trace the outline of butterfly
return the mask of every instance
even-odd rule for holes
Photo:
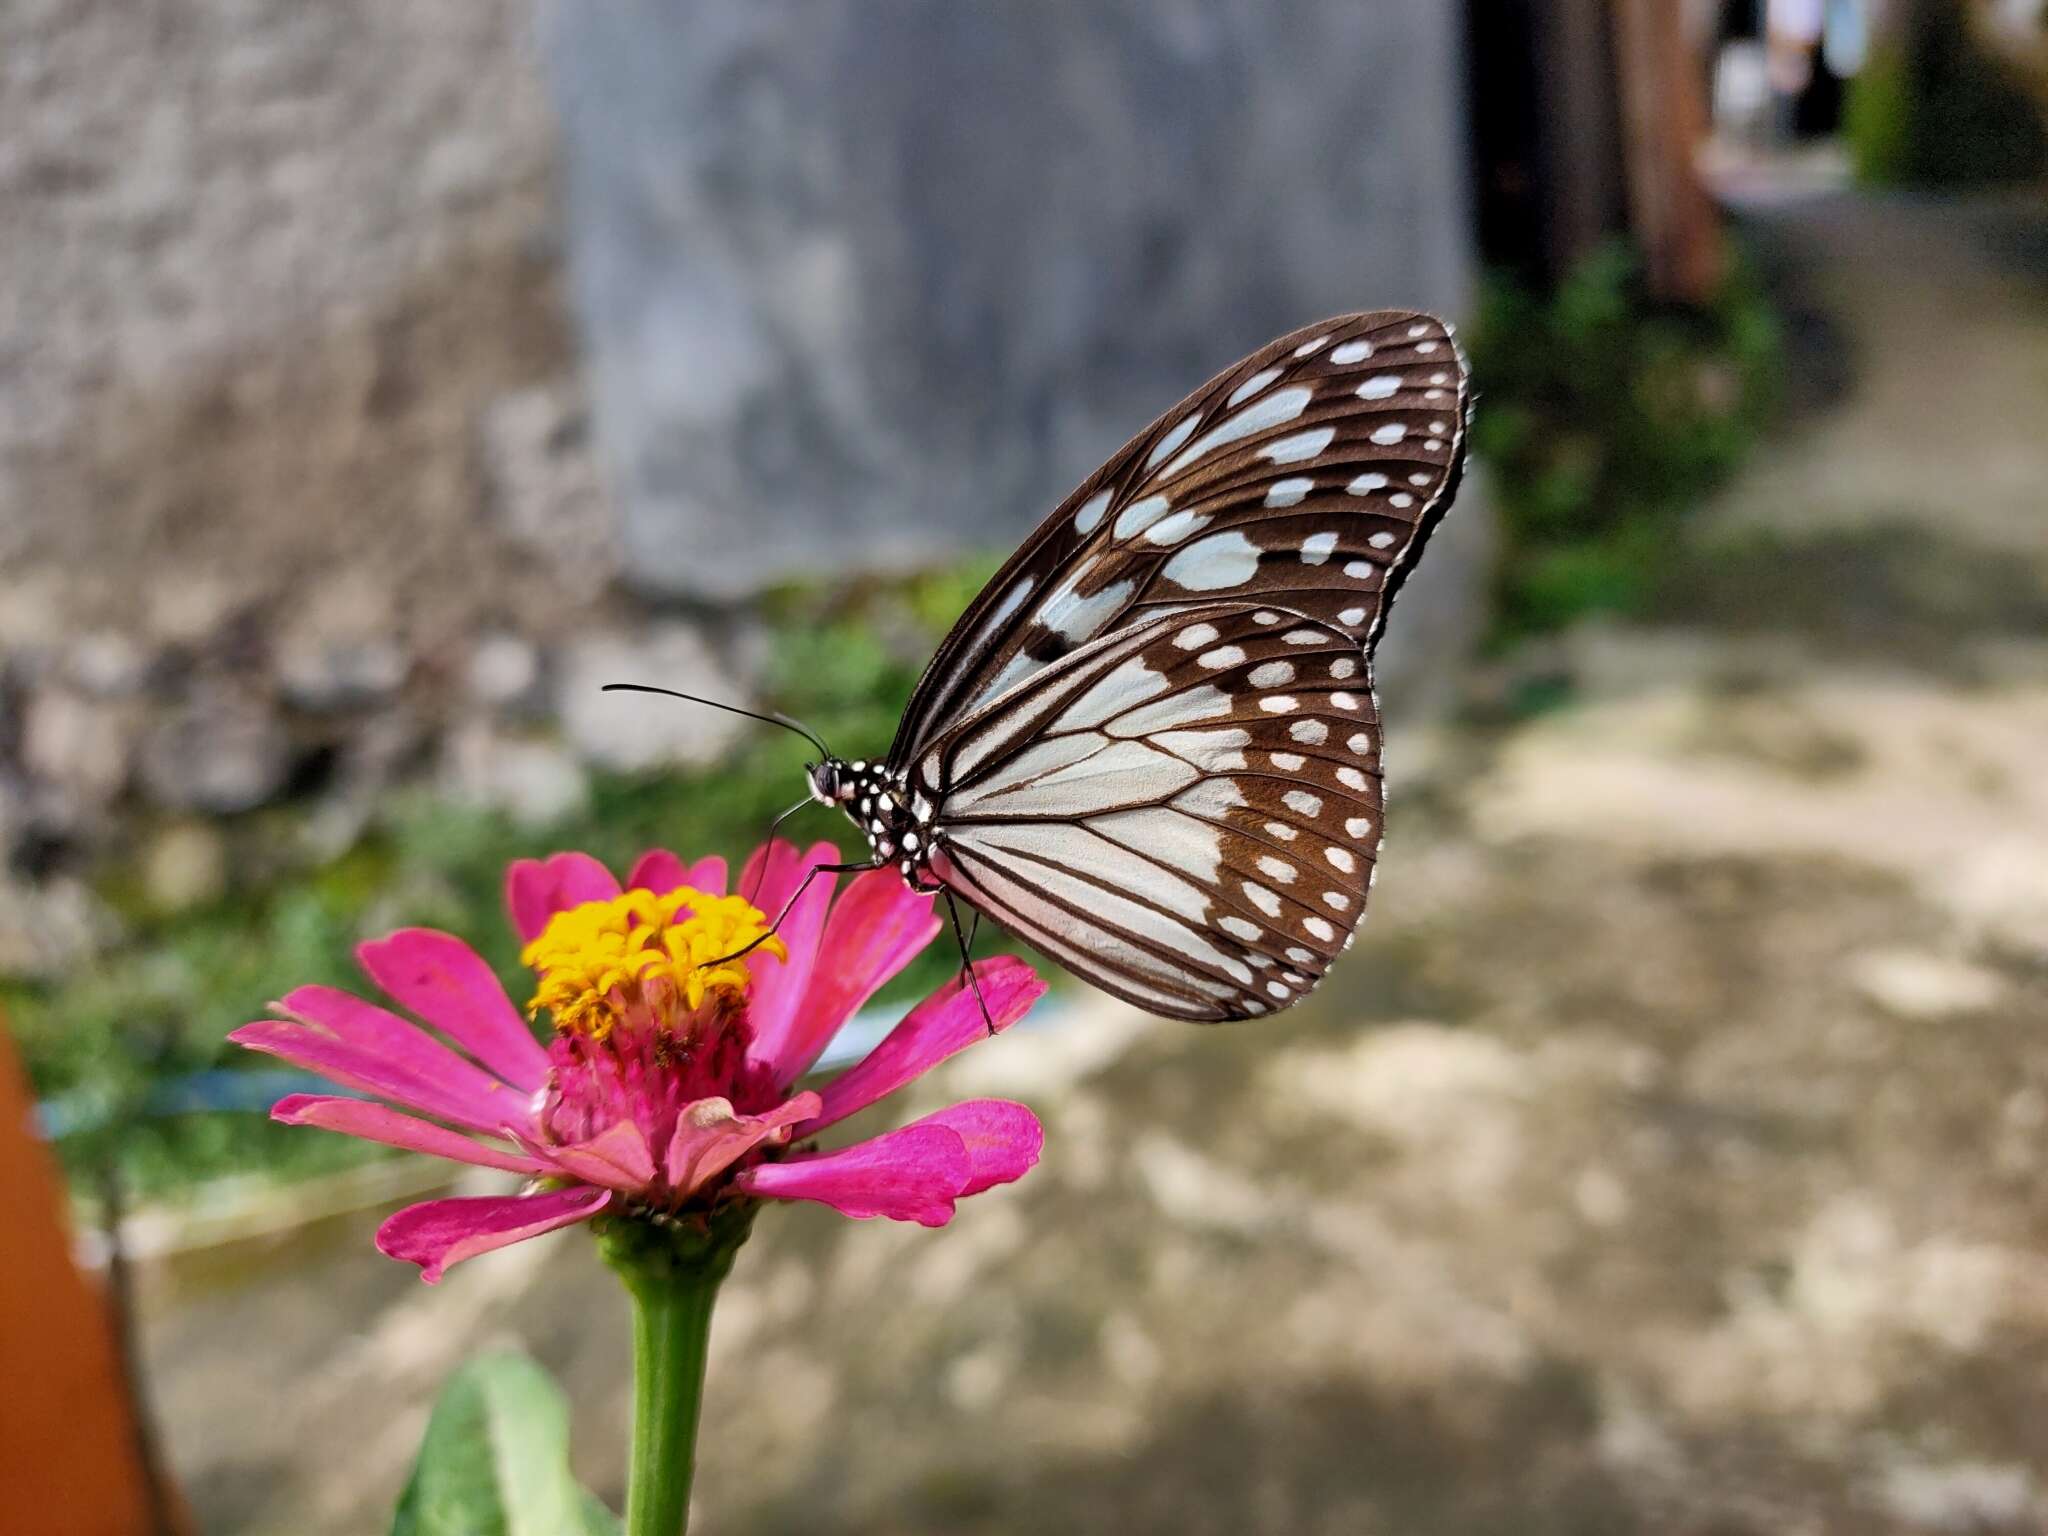
[[[1259,1017],[1299,1002],[1349,943],[1366,907],[1382,826],[1381,744],[1371,659],[1394,597],[1452,499],[1462,470],[1471,395],[1466,365],[1449,326],[1429,314],[1387,311],[1343,316],[1287,334],[1225,370],[1140,432],[1045,519],[970,604],[925,669],[883,761],[845,761],[826,751],[807,769],[811,799],[842,809],[869,843],[870,860],[829,869],[895,867],[909,885],[967,903],[1099,988],[1151,1012],[1199,1022]]]

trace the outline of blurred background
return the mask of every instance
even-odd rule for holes
[[[382,1531],[439,1382],[480,1347],[514,1342],[555,1370],[573,1399],[578,1472],[616,1500],[626,1419],[625,1310],[580,1238],[479,1259],[434,1291],[369,1248],[377,1220],[448,1172],[263,1118],[292,1082],[222,1040],[295,983],[352,983],[351,946],[406,922],[449,927],[513,967],[497,886],[507,859],[560,847],[740,852],[800,789],[801,750],[704,710],[596,692],[635,679],[790,710],[851,756],[879,753],[934,641],[1024,530],[1139,425],[1257,343],[1331,311],[1416,304],[1457,316],[1479,379],[1476,476],[1394,619],[1385,653],[1393,832],[1360,944],[1310,1004],[1256,1028],[1198,1030],[1143,1020],[1075,986],[928,1086],[1024,1097],[1049,1127],[1042,1168],[935,1236],[791,1210],[761,1224],[718,1317],[699,1498],[711,1529],[740,1532],[2037,1533],[2048,1499],[2048,196],[2048,20],[2040,0],[1326,0],[1312,4],[672,6],[9,0],[0,21],[0,1212],[0,1462],[12,1530],[74,1534]]]

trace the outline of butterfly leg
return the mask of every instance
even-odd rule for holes
[[[814,802],[808,795],[775,817],[760,845],[765,849],[772,846],[781,825],[790,817]],[[771,860],[765,856],[760,860],[751,889],[746,893],[748,902],[753,903]]]
[[[953,933],[960,952],[963,983],[972,988],[983,1015],[988,1034],[992,1036],[998,1032],[979,987],[978,978],[973,970],[972,957],[973,934],[963,930],[954,896],[949,887],[943,892]],[[980,913],[976,911],[974,929],[978,932]]]
[[[762,934],[732,953],[700,964],[697,968],[719,965],[744,956],[779,933],[781,925],[814,878],[821,873],[835,874],[866,872],[885,867],[885,863],[879,860],[831,865],[814,865],[809,867],[797,888],[785,902],[772,923]]]

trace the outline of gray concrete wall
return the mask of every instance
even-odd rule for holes
[[[1461,312],[1471,287],[1458,9],[1436,0],[1358,0],[1277,7],[1202,0],[1114,8],[1073,0],[997,6],[926,0],[677,7],[664,0],[615,0],[602,6],[551,4],[542,44],[562,116],[571,275],[631,578],[657,591],[725,599],[792,575],[882,566],[1015,539],[1128,435],[1217,368],[1283,330],[1333,311],[1410,304]],[[1432,546],[1430,566],[1453,581],[1433,599],[1420,575],[1403,607],[1472,608],[1475,519]]]

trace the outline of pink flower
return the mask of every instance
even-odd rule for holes
[[[390,998],[433,1029],[331,987],[303,986],[276,1005],[283,1018],[247,1024],[229,1037],[378,1099],[298,1094],[277,1103],[272,1116],[529,1177],[529,1193],[430,1201],[396,1212],[377,1233],[383,1252],[420,1265],[429,1283],[459,1260],[591,1218],[601,1211],[688,1216],[743,1199],[815,1200],[849,1215],[945,1224],[957,1199],[1018,1178],[1036,1162],[1043,1132],[1029,1108],[1003,1100],[969,1100],[844,1149],[786,1151],[891,1093],[988,1032],[980,1002],[957,980],[919,1003],[865,1059],[817,1091],[792,1091],[848,1018],[931,941],[941,926],[930,897],[910,891],[892,870],[858,875],[834,903],[834,878],[817,875],[778,930],[743,958],[712,965],[761,935],[813,865],[838,861],[830,843],[807,852],[780,841],[756,851],[739,884],[754,900],[727,895],[723,859],[687,866],[667,851],[643,855],[622,886],[599,862],[578,852],[516,862],[507,872],[507,904],[539,983],[529,1011],[551,1015],[553,1038],[543,1047],[484,961],[460,939],[428,929],[407,929],[359,948],[362,967]],[[1004,956],[975,965],[980,994],[998,1030],[1023,1016],[1045,985],[1023,962]]]

